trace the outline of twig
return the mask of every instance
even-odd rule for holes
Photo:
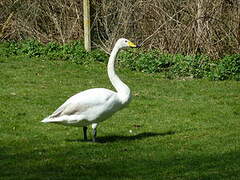
[[[160,26],[149,36],[138,45],[141,46],[147,41],[159,32],[160,29],[164,26],[170,21],[172,21],[175,16],[184,10],[184,8],[182,9],[176,13],[172,16]]]

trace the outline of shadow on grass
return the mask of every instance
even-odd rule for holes
[[[172,135],[176,133],[173,131],[167,131],[169,132],[160,133],[150,132],[146,132],[131,136],[124,136],[114,135],[102,137],[97,137],[97,143],[104,143],[120,141],[128,141],[137,140],[153,137],[157,136],[161,136]],[[66,141],[71,142],[84,142],[83,140],[77,139],[73,140],[69,139],[66,139]],[[91,139],[90,139],[86,142],[91,142]]]

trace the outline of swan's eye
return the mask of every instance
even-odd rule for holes
[[[126,43],[129,41],[125,40],[125,44]]]

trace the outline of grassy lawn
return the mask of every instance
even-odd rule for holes
[[[39,123],[42,119],[51,113],[69,97],[78,92],[89,88],[100,87],[113,89],[106,74],[105,65],[97,63],[83,66],[68,62],[58,61],[45,61],[38,59],[20,58],[0,58],[0,82],[1,86],[0,97],[0,179],[99,179],[145,180],[164,179],[240,179],[240,82],[232,81],[180,80],[164,80],[160,75],[156,75],[133,72],[123,69],[118,69],[119,76],[131,87],[133,94],[133,100],[129,107],[116,114],[110,119],[100,124],[98,128],[98,137],[100,143],[82,142],[82,128],[68,127],[57,125]],[[91,139],[91,129],[88,135]]]

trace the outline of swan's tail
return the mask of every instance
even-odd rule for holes
[[[88,124],[92,124],[91,122],[87,121],[88,120],[83,121],[84,119],[82,115],[76,115],[66,116],[66,115],[59,117],[52,117],[52,115],[51,115],[47,117],[40,122],[47,123],[54,123],[66,125],[74,125],[78,126],[82,126],[81,124],[84,124],[82,125]],[[80,122],[82,123],[79,125],[79,123]]]
[[[57,123],[62,122],[58,119],[47,117],[46,118],[41,121],[41,122],[46,123]]]

